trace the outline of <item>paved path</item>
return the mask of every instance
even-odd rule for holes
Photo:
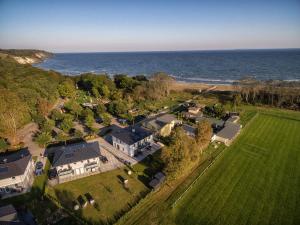
[[[44,148],[39,147],[33,140],[34,133],[35,134],[38,130],[38,125],[35,123],[31,122],[18,131],[18,135],[20,139],[21,142],[24,142],[25,147],[28,147],[28,149],[33,156],[38,156],[42,153],[44,152]]]

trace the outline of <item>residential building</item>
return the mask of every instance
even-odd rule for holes
[[[4,224],[2,225],[8,224],[6,225],[10,224],[25,225],[25,223],[20,220],[18,213],[14,207],[12,207],[14,206],[10,204],[8,205],[7,205],[0,207],[0,224]]]
[[[24,193],[30,190],[34,179],[34,163],[31,155],[27,149],[21,149],[21,150],[13,152],[0,154],[0,195],[2,198],[9,197],[16,194]]]
[[[164,182],[165,178],[165,174],[161,173],[163,172],[159,172],[155,174],[154,178],[150,181],[149,185],[152,189],[157,190],[161,185]]]
[[[98,142],[87,143],[79,143],[61,147],[55,151],[52,164],[52,168],[56,169],[59,183],[87,176],[96,173],[100,172],[100,148]]]
[[[226,122],[223,128],[219,131],[213,135],[212,140],[213,141],[218,141],[222,142],[227,146],[229,146],[232,142],[237,136],[240,132],[241,128],[241,125],[236,123],[228,122]]]
[[[153,132],[142,127],[138,126],[129,126],[131,127],[121,128],[113,131],[111,135],[112,137],[112,142],[114,147],[128,155],[132,157],[144,150],[145,147],[150,145],[153,141]]]
[[[162,114],[164,115],[160,115],[153,118],[148,119],[144,122],[142,124],[144,127],[151,130],[157,134],[161,136],[167,136],[171,134],[171,132],[175,125],[183,123],[181,121],[177,119],[175,115],[169,114]]]
[[[194,127],[186,124],[183,124],[182,127],[185,132],[188,136],[195,137],[196,135],[196,130],[198,130]]]

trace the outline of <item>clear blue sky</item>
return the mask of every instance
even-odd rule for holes
[[[121,51],[174,50],[238,49],[257,48],[300,48],[300,0],[238,0],[234,1],[228,0],[205,0],[191,1],[187,0],[177,1],[162,0],[158,1],[152,0],[139,0],[135,1],[117,0],[100,0],[96,1],[88,0],[83,1],[72,0],[0,0],[0,48],[26,48],[43,49],[55,52]]]

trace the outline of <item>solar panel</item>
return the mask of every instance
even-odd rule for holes
[[[8,167],[0,167],[0,173],[3,173],[8,172]]]

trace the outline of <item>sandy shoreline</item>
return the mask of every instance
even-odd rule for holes
[[[172,85],[171,89],[173,90],[180,91],[187,89],[206,91],[208,90],[227,91],[231,91],[235,89],[235,87],[234,86],[230,84],[226,85],[222,84],[223,85],[217,84],[209,84],[193,82],[175,81]]]

